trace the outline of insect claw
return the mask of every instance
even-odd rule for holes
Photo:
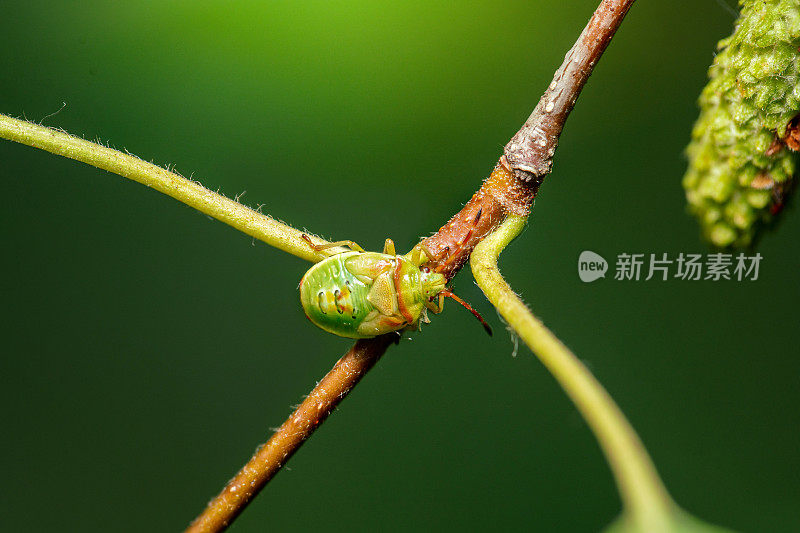
[[[420,319],[421,324],[422,323],[428,324],[431,322],[428,316],[427,312],[427,308],[423,308]]]

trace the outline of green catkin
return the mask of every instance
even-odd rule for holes
[[[772,212],[779,210],[796,170],[795,156],[782,140],[796,127],[795,118],[800,112],[800,0],[740,0],[741,11],[734,34],[718,43],[719,52],[709,70],[710,81],[699,97],[701,112],[692,132],[692,139],[687,149],[689,164],[683,182],[689,209],[698,219],[704,236],[714,245],[720,247],[744,247],[750,245],[759,226],[773,218]]]

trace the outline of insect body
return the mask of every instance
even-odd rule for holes
[[[392,241],[387,239],[384,253],[365,252],[356,244],[349,241],[315,246],[308,237],[302,236],[316,251],[347,243],[354,250],[333,255],[321,261],[309,269],[300,281],[300,299],[305,314],[314,324],[328,332],[347,338],[368,338],[418,325],[420,319],[427,323],[427,310],[437,313],[441,311],[443,296],[451,296],[464,304],[447,289],[444,275],[424,267],[427,257],[419,248],[404,256],[396,255]],[[488,327],[479,316],[467,305],[470,310]],[[438,296],[438,305],[432,301]]]
[[[300,281],[300,298],[305,314],[314,324],[331,333],[348,338],[367,338],[398,330],[417,323],[424,309],[440,310],[429,301],[444,289],[446,280],[442,274],[422,271],[410,258],[388,253],[350,251],[331,256],[313,266]],[[386,252],[395,252],[389,240]]]

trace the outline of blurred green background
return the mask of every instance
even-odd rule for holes
[[[439,226],[469,198],[531,110],[598,0],[509,2],[97,2],[15,2],[4,5],[0,22],[0,112],[39,121],[174,167],[231,197],[247,191],[241,200],[293,225],[377,249],[388,235],[404,250]],[[351,344],[315,329],[302,316],[296,287],[308,264],[264,245],[139,184],[41,151],[0,140],[4,303],[0,514],[4,531],[175,531],[183,528]],[[800,362],[797,332],[800,215],[794,209],[760,242],[761,272],[757,282],[579,281],[576,265],[579,252],[592,249],[613,262],[618,253],[705,253],[695,222],[683,212],[683,153],[716,41],[731,32],[734,17],[719,0],[635,4],[583,94],[564,131],[553,172],[541,189],[530,227],[500,259],[505,275],[552,329],[591,367],[635,425],[676,500],[699,518],[745,531],[797,531],[800,526]],[[456,279],[455,290],[485,314],[497,331],[491,340],[467,313],[451,304],[430,328],[391,350],[235,524],[234,530],[473,530],[596,531],[613,520],[621,508],[610,472],[589,430],[551,377],[524,347],[512,358],[513,343],[466,271]]]

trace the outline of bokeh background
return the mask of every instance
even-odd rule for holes
[[[478,2],[10,2],[0,17],[0,111],[101,141],[177,170],[233,197],[300,228],[378,249],[388,235],[404,250],[438,227],[470,197],[532,108],[595,7],[597,0]],[[260,243],[139,184],[60,157],[1,141],[3,307],[1,372],[0,515],[6,531],[175,531],[183,528],[351,344],[308,325],[298,304],[297,283],[309,264]],[[552,329],[591,367],[635,425],[677,502],[700,518],[744,531],[797,531],[800,527],[800,363],[797,332],[800,213],[790,208],[779,228],[761,240],[762,269],[756,282],[579,281],[576,257],[588,248],[613,261],[617,253],[706,253],[693,220],[685,214],[681,181],[686,143],[716,41],[731,31],[734,18],[724,1],[637,2],[586,88],[564,132],[553,172],[541,189],[530,227],[501,258],[503,273]],[[589,430],[552,378],[525,347],[513,358],[514,344],[466,270],[455,281],[456,291],[487,315],[497,331],[491,340],[467,313],[452,304],[425,332],[391,350],[243,515],[232,530],[471,530],[596,531],[613,520],[621,508],[610,472]]]

